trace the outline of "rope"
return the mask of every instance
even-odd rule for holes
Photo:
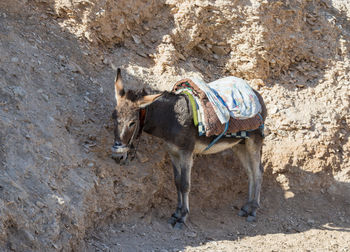
[[[229,122],[228,122],[225,124],[225,128],[223,132],[218,136],[208,145],[204,151],[206,151],[212,147],[221,137],[222,139],[223,134],[224,136],[227,131],[229,126]]]

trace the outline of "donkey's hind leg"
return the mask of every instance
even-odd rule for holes
[[[248,195],[248,200],[246,204],[242,207],[238,214],[240,216],[247,217],[247,221],[255,221],[256,217],[256,213],[260,203],[260,194],[262,181],[263,171],[261,160],[262,139],[264,139],[259,135],[253,135],[246,140],[244,145],[239,144],[235,146],[234,150],[236,151],[237,155],[246,171],[248,176],[248,182],[249,186]]]
[[[189,213],[189,196],[190,188],[191,172],[193,161],[192,154],[185,152],[181,151],[177,153],[170,154],[174,170],[174,176],[176,188],[177,188],[178,200],[177,208],[169,221],[175,228],[182,228],[186,220]]]

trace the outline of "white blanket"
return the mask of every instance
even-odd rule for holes
[[[219,98],[209,85],[202,80],[198,78],[191,78],[191,79],[207,96],[209,100],[212,104],[213,108],[219,119],[222,125],[228,122],[230,118],[230,112],[227,107],[223,104]]]
[[[261,112],[261,105],[258,98],[253,90],[245,80],[233,76],[220,79],[207,84],[210,88],[215,90],[217,93],[223,100],[230,114],[233,118],[240,119],[246,119],[251,118]]]

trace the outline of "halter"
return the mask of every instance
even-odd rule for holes
[[[134,149],[134,151],[132,155],[132,157],[136,155],[137,149],[140,141],[140,137],[145,123],[145,120],[147,112],[146,108],[141,108],[139,112],[139,119],[138,128],[137,126],[132,136],[129,141],[129,145],[132,145],[133,141],[135,138],[138,139],[137,143]]]

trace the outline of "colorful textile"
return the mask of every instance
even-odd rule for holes
[[[214,90],[207,85],[203,80],[196,78],[192,78],[191,80],[204,92],[211,103],[216,114],[221,123],[223,124],[227,123],[230,119],[230,113],[225,105],[221,100],[216,94]]]
[[[198,106],[198,125],[199,135],[214,136],[220,135],[225,129],[225,124],[221,123],[214,109],[212,104],[209,100],[205,93],[190,79],[184,79],[179,81],[174,85],[173,90],[174,92],[178,93],[184,90],[190,91],[194,96],[195,99]],[[238,119],[230,117],[229,122],[227,133],[235,133],[241,131],[246,131],[258,129],[263,123],[263,118],[258,114],[252,118],[246,119]],[[201,124],[201,119],[203,123]]]
[[[197,103],[198,113],[198,128],[199,136],[205,135],[206,133],[204,122],[204,115],[203,106],[202,108],[201,103],[198,97],[195,97],[196,103]]]
[[[244,139],[249,138],[249,132],[247,131],[238,131],[240,132],[226,134],[225,137],[230,138],[237,138]]]
[[[212,82],[207,84],[210,88],[215,90],[217,93],[223,100],[230,112],[230,115],[235,118],[242,119],[252,118],[261,112],[261,106],[257,96],[256,95],[253,90],[245,80],[235,77],[232,76],[224,78]]]
[[[193,118],[195,126],[199,126],[198,127],[199,136],[205,135],[205,128],[203,122],[203,118],[204,118],[203,114],[202,107],[200,104],[200,101],[198,97],[193,94],[193,90],[189,87],[186,86],[186,87],[179,89],[175,92],[178,94],[182,93],[186,94],[189,98],[191,105],[193,114]]]
[[[192,109],[193,113],[193,117],[194,125],[197,126],[198,126],[198,118],[197,105],[194,98],[190,93],[190,92],[186,90],[187,91],[182,91],[182,93],[186,94],[188,96]]]

